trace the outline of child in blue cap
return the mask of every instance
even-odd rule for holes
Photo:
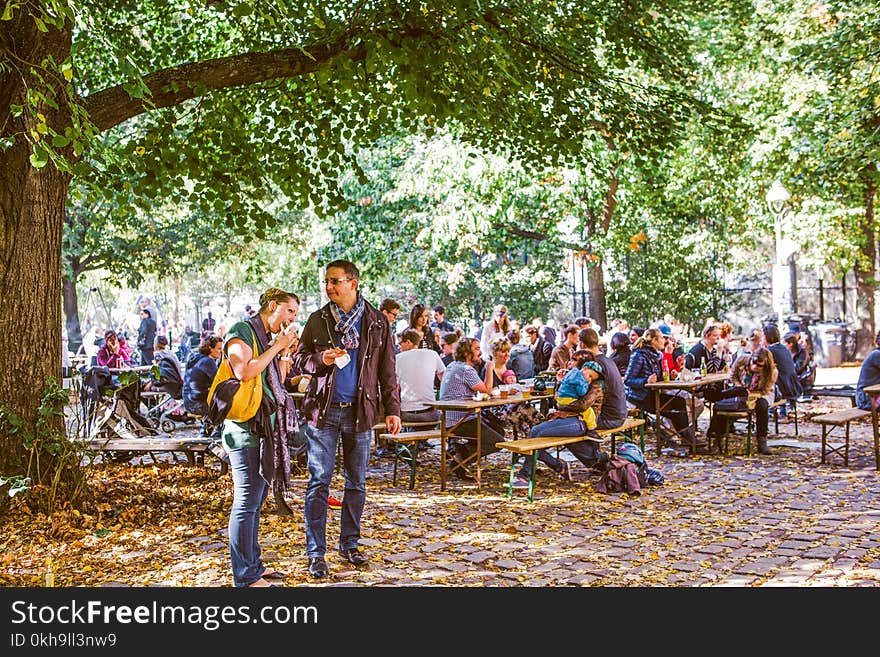
[[[556,394],[556,405],[559,410],[566,411],[578,401],[578,410],[583,417],[587,430],[586,435],[593,438],[599,439],[600,435],[596,431],[597,421],[604,399],[604,389],[603,370],[601,364],[592,359],[593,354],[584,350],[578,350],[572,357],[574,367],[568,370],[560,382]],[[587,408],[582,410],[585,403]]]

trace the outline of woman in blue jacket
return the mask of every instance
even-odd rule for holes
[[[218,360],[222,352],[222,338],[214,334],[207,334],[201,340],[197,351],[191,353],[187,360],[183,388],[184,407],[190,413],[204,417],[208,412],[207,396],[218,369]],[[206,436],[212,433],[213,429],[203,418],[202,429],[202,435]]]
[[[666,338],[658,328],[651,328],[644,331],[643,335],[636,341],[634,350],[632,351],[624,379],[627,400],[647,413],[655,414],[656,410],[653,391],[646,388],[645,384],[662,380],[661,355],[660,351],[665,343]],[[687,402],[684,397],[660,392],[661,415],[670,419],[683,444],[692,444],[693,430],[688,419]]]

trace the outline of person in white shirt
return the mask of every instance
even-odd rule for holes
[[[407,422],[439,421],[439,411],[427,404],[436,400],[436,396],[434,384],[435,376],[442,379],[446,367],[435,350],[416,348],[422,336],[412,329],[405,329],[399,337],[400,351],[396,356],[397,379],[400,386],[401,420]]]
[[[501,337],[505,337],[512,327],[511,321],[508,313],[508,309],[506,305],[501,304],[494,307],[492,317],[484,323],[480,338],[480,343],[481,353],[487,355],[487,359],[491,354],[491,341],[496,338]]]

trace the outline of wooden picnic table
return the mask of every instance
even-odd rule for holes
[[[659,381],[644,384],[646,388],[654,391],[656,415],[656,421],[658,425],[661,412],[668,404],[662,405],[660,400],[661,392],[667,391],[680,390],[688,392],[690,396],[690,406],[691,410],[689,424],[692,428],[692,440],[691,453],[696,454],[697,430],[696,403],[696,392],[702,387],[712,384],[726,382],[729,378],[730,372],[709,373],[704,377],[687,380],[678,379],[667,381]],[[660,456],[662,447],[659,432],[657,430],[656,453]],[[676,434],[680,436],[680,432],[676,429]]]
[[[445,490],[446,482],[446,453],[447,443],[450,438],[461,437],[470,440],[476,440],[476,452],[462,463],[462,466],[471,460],[476,460],[476,477],[477,487],[481,488],[481,454],[482,436],[481,417],[483,409],[511,404],[520,404],[554,398],[552,394],[532,394],[524,397],[521,391],[504,398],[496,397],[478,401],[472,398],[457,400],[440,400],[425,403],[441,411],[440,427],[441,433],[441,491]],[[468,436],[459,436],[454,433],[459,426],[469,419],[471,415],[475,415],[477,419],[476,437]],[[446,426],[446,415],[447,411],[460,411],[468,414],[450,428]]]

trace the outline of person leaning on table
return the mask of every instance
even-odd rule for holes
[[[455,359],[446,369],[441,382],[439,397],[441,401],[473,399],[475,392],[491,394],[491,390],[480,377],[476,369],[481,363],[481,351],[479,339],[470,337],[462,337],[456,346]],[[480,417],[481,435],[481,456],[497,451],[496,443],[505,440],[504,436],[495,430],[486,420],[481,413],[477,415],[466,411],[446,411],[446,427],[451,427],[468,415],[472,416],[454,430],[456,435],[476,438],[477,418]],[[476,452],[475,442],[467,441],[463,443],[450,441],[448,458],[453,462],[451,466],[462,463]],[[471,480],[472,478],[462,465],[451,470],[452,474],[460,479]]]

